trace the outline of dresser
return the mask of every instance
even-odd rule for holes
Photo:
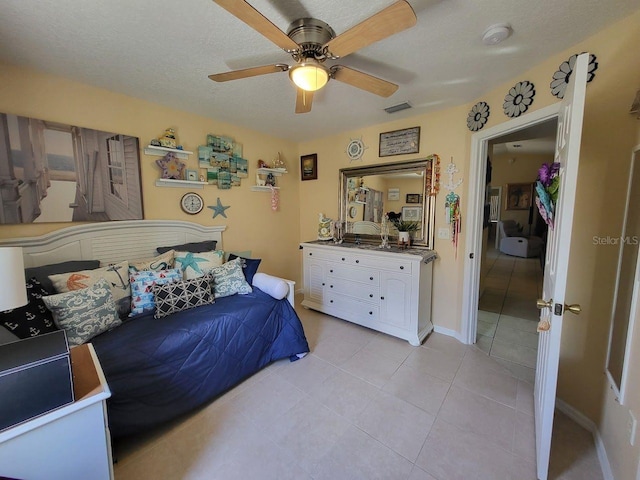
[[[3,431],[0,435],[0,476],[33,480],[67,480],[80,479],[107,480],[113,478],[112,458],[105,403],[110,393],[96,354],[91,344],[85,344],[70,349],[74,386],[74,402]]]
[[[388,251],[371,246],[357,247],[331,243],[309,242],[300,244],[303,252],[304,286],[303,306],[406,340],[412,345],[418,346],[433,329],[431,318],[432,269],[436,254],[432,251],[416,249]]]

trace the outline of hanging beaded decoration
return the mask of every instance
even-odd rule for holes
[[[274,186],[270,185],[271,195],[271,208],[274,212],[278,210],[279,206],[279,193],[277,189]]]
[[[440,186],[440,158],[437,154],[433,154],[429,156],[428,155],[427,160],[432,160],[427,169],[425,181],[426,183],[426,191],[429,196],[435,196],[438,194]]]
[[[449,192],[445,198],[445,219],[451,230],[451,240],[455,248],[455,258],[457,258],[457,250],[461,225],[460,197],[453,191],[462,184],[462,179],[454,181],[453,176],[459,171],[453,161],[453,156],[450,163],[447,167],[448,181],[444,186]]]

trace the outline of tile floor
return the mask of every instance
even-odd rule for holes
[[[521,258],[506,255],[491,247],[485,257],[488,262],[488,270],[478,308],[477,346],[519,377],[534,382],[538,339],[536,330],[539,313],[535,305],[541,294],[543,276],[543,272],[538,258]]]
[[[149,433],[114,443],[115,480],[166,479],[287,479],[374,480],[536,479],[532,384],[513,375],[509,370],[474,346],[466,346],[449,337],[432,333],[421,347],[411,347],[407,342],[315,312],[298,308],[313,353],[298,362],[278,361],[202,409]],[[550,479],[602,479],[590,434],[559,414]]]

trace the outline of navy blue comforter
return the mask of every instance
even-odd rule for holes
[[[308,352],[309,348],[299,318],[286,299],[276,300],[254,287],[254,292],[246,295],[235,295],[219,299],[213,304],[184,311],[159,319],[154,319],[152,314],[143,315],[91,339],[113,396],[107,401],[109,422],[112,438],[139,432],[181,415],[213,399],[275,360],[294,357],[298,354]]]

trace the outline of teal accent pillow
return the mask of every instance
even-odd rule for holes
[[[182,270],[184,279],[186,280],[200,277],[210,272],[212,268],[222,265],[224,261],[224,251],[220,250],[196,253],[183,251],[175,251],[174,262],[174,267]]]
[[[105,279],[101,278],[90,287],[59,294],[43,297],[43,301],[52,313],[54,321],[59,328],[65,330],[70,346],[79,345],[86,342],[95,336],[122,323],[118,316],[110,285]]]
[[[242,258],[237,258],[217,267],[213,268],[210,273],[213,278],[214,284],[214,292],[215,298],[220,298],[236,294],[247,294],[252,292],[252,288],[247,282],[244,275],[242,267]]]

